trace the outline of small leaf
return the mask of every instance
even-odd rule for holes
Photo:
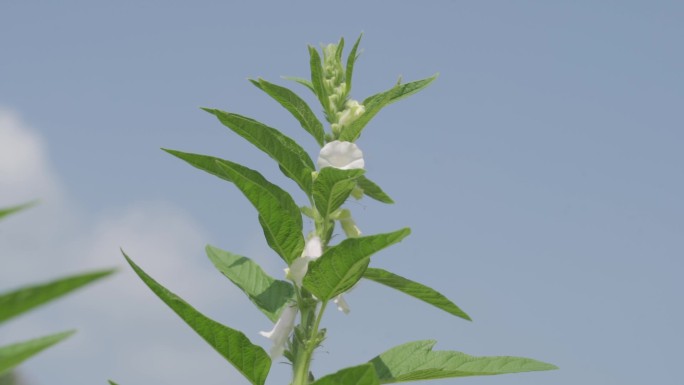
[[[326,250],[320,258],[311,262],[308,267],[308,272],[303,281],[303,286],[322,301],[326,301],[349,289],[360,280],[368,265],[371,255],[393,244],[397,243],[410,234],[410,228],[405,228],[394,232],[355,238],[349,238]]]
[[[260,223],[269,246],[289,264],[296,258],[300,256],[304,246],[304,239],[302,233],[302,220],[300,210],[290,195],[279,187],[269,182],[259,173],[251,169],[229,161],[209,156],[164,149],[165,151],[187,162],[193,166],[233,183],[238,187],[258,211]]]
[[[111,380],[110,380],[107,382],[111,385],[118,385],[118,384]]]
[[[17,366],[27,359],[47,348],[67,338],[75,333],[75,331],[67,331],[14,344],[0,347],[0,375]]]
[[[293,286],[288,282],[274,279],[263,271],[260,266],[248,258],[227,252],[207,244],[206,251],[209,258],[217,269],[243,291],[249,298],[271,321],[276,322],[285,306],[294,296]]]
[[[283,76],[282,79],[293,81],[305,86],[306,87],[310,90],[315,94],[315,89],[314,91],[313,85],[310,80],[305,79],[298,77],[287,76]]]
[[[379,385],[379,381],[374,368],[371,364],[366,364],[343,369],[335,373],[323,377],[315,381],[310,385]]]
[[[9,207],[5,208],[0,208],[0,219],[1,219],[7,216],[18,212],[31,207],[35,205],[38,201],[31,201],[33,202],[28,202],[23,204]]]
[[[311,77],[311,83],[313,87],[315,95],[316,95],[324,110],[325,114],[329,121],[331,117],[330,106],[327,93],[323,83],[323,70],[320,56],[315,47],[309,46]]]
[[[324,146],[324,137],[325,133],[322,124],[305,101],[292,91],[287,88],[276,85],[260,78],[258,81],[250,80],[254,85],[265,92],[279,103],[291,113],[299,122],[302,127],[314,137],[320,146]]]
[[[305,150],[298,145],[295,141],[276,130],[257,121],[243,116],[215,109],[204,108],[204,110],[216,116],[220,122],[267,154],[279,164],[284,174],[296,182],[307,195],[311,193],[312,173],[315,168],[313,162]]]
[[[26,287],[22,288],[6,293],[0,294],[0,323],[62,296],[90,283],[113,273],[114,269],[99,271],[62,278],[54,281]]]
[[[365,108],[365,112],[341,132],[339,140],[344,141],[354,141],[360,136],[361,132],[366,125],[381,109],[390,104],[416,93],[426,87],[436,79],[437,75],[433,75],[432,77],[404,84],[398,84],[389,90],[371,96],[362,101]]]
[[[382,203],[393,204],[394,202],[379,186],[364,176],[361,176],[357,181],[358,186],[362,189],[364,194],[369,197]]]
[[[363,169],[356,169],[344,170],[331,167],[326,167],[321,169],[313,185],[313,197],[317,209],[323,218],[328,218],[328,216],[340,207],[345,202],[356,185],[356,180],[365,173]]]
[[[241,332],[230,328],[207,317],[195,309],[181,298],[158,283],[133,262],[126,254],[122,252],[129,264],[146,285],[200,336],[249,380],[253,385],[264,385],[271,365],[271,360],[266,352],[259,346],[255,345]]]
[[[361,33],[357,39],[353,47],[348,56],[347,60],[345,77],[346,87],[346,94],[350,93],[352,85],[353,71],[355,62],[358,58],[357,52],[359,44],[364,33]]]
[[[454,315],[469,321],[471,321],[470,317],[451,301],[440,293],[431,288],[421,284],[384,270],[375,268],[368,268],[364,274],[364,278],[368,279],[395,289],[434,306]]]
[[[503,356],[477,357],[454,351],[431,351],[437,341],[431,340],[411,342],[395,347],[371,360],[381,384],[409,381],[416,381],[446,378],[485,375],[490,375],[551,370],[558,369],[554,365],[526,358]]]

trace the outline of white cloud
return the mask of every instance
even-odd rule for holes
[[[207,236],[190,216],[170,204],[161,202],[136,203],[108,213],[93,222],[80,219],[78,206],[69,203],[68,195],[49,162],[45,144],[40,136],[21,122],[15,113],[0,109],[0,207],[38,198],[43,202],[37,207],[0,223],[0,290],[87,270],[119,266],[120,270],[116,275],[44,308],[0,326],[0,344],[73,328],[79,329],[78,335],[21,365],[21,371],[31,384],[71,383],[78,384],[104,383],[108,377],[124,383],[184,383],[201,378],[202,384],[244,383],[233,369],[154,296],[125,264],[120,252],[120,247],[153,277],[205,313],[220,313],[236,304],[235,291],[217,291],[215,287],[226,287],[226,280],[212,268],[203,251]],[[255,326],[255,332],[267,325]]]

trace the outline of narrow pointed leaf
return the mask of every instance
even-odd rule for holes
[[[209,258],[217,269],[244,292],[257,307],[261,311],[273,322],[277,321],[286,304],[294,298],[294,288],[288,281],[276,280],[264,272],[258,264],[246,257],[234,254],[208,245],[205,250]]]
[[[553,365],[527,358],[504,356],[477,357],[454,351],[432,351],[436,341],[432,340],[425,340],[407,343],[396,347],[372,359],[370,363],[374,365],[376,372],[381,384],[458,377],[490,375],[551,370],[558,369]]]
[[[258,211],[259,215],[259,221],[262,226],[265,237],[270,247],[288,263],[300,256],[304,246],[304,239],[302,233],[302,220],[300,210],[290,195],[279,187],[269,182],[259,173],[251,169],[229,161],[209,156],[182,152],[173,150],[164,150],[200,169],[233,183],[238,187]]]
[[[113,381],[110,380],[108,381],[109,385],[119,385]]]
[[[298,145],[295,141],[276,130],[257,121],[243,116],[215,109],[203,109],[219,118],[220,122],[267,154],[278,163],[283,173],[297,183],[305,193],[310,194],[312,179],[311,174],[315,168],[313,162],[305,150]]]
[[[393,204],[394,202],[379,186],[364,176],[361,176],[357,181],[358,186],[362,189],[364,194],[369,197],[382,203]]]
[[[344,48],[345,42],[343,37],[341,37],[337,45],[336,54],[336,60],[339,62],[341,62],[342,55]]]
[[[346,93],[349,94],[351,90],[353,77],[353,71],[355,63],[358,57],[357,50],[363,34],[360,34],[348,56],[347,60],[345,77],[346,87]]]
[[[323,377],[315,381],[310,385],[379,385],[379,380],[371,363],[343,369],[335,373]]]
[[[344,170],[331,167],[326,167],[321,169],[313,185],[313,196],[316,207],[318,211],[324,218],[328,218],[329,215],[340,207],[345,202],[356,185],[357,181],[363,174],[365,170],[359,169]]]
[[[207,317],[195,309],[184,300],[161,285],[148,275],[139,267],[124,253],[125,258],[142,281],[188,325],[210,345],[248,379],[253,385],[263,385],[268,374],[271,364],[271,360],[267,353],[259,346],[254,344],[241,332],[221,324]]]
[[[10,345],[0,347],[0,375],[12,369],[34,355],[52,346],[74,334],[76,331],[67,331],[38,338]]]
[[[287,76],[283,76],[282,79],[293,81],[305,86],[306,87],[310,90],[315,94],[315,89],[314,91],[313,85],[310,80],[304,79],[299,77]]]
[[[322,124],[305,101],[292,91],[287,88],[276,85],[261,78],[257,80],[250,80],[254,85],[265,92],[279,103],[293,115],[299,122],[302,127],[313,136],[320,146],[324,146],[324,138],[325,132]]]
[[[71,276],[45,283],[25,287],[6,293],[0,294],[0,323],[62,296],[90,283],[97,280],[112,274],[115,270],[111,269],[109,270],[99,271]]]
[[[396,102],[414,94],[420,91],[425,88],[433,82],[438,76],[438,74],[433,75],[433,76],[423,79],[403,84],[399,84],[396,88],[397,88],[392,94],[389,104]],[[384,94],[393,90],[388,90],[388,91],[376,94],[369,97],[364,100],[363,104],[370,103],[375,100],[380,100],[384,98]]]
[[[368,268],[364,274],[364,278],[374,281],[402,292],[434,306],[458,317],[471,321],[470,317],[456,305],[442,294],[431,288],[416,282],[410,280],[382,269],[374,268]]]
[[[325,87],[324,88],[323,70],[320,56],[315,47],[309,46],[311,77],[311,81],[314,91],[321,104],[328,119],[330,119],[330,105]]]
[[[308,272],[303,281],[303,286],[321,300],[326,301],[349,289],[360,280],[368,265],[371,255],[393,244],[397,243],[410,234],[410,228],[405,228],[394,232],[355,238],[349,238],[326,250],[320,258],[310,263],[308,267]]]
[[[9,215],[22,211],[35,205],[37,201],[33,201],[31,202],[30,202],[14,206],[4,208],[0,208],[0,219],[1,219]]]
[[[437,74],[432,77],[404,84],[398,84],[391,89],[371,96],[367,98],[362,102],[365,107],[365,112],[349,126],[345,128],[340,135],[339,140],[346,141],[354,141],[360,136],[361,132],[366,125],[381,109],[390,104],[416,93],[426,87],[437,78]]]

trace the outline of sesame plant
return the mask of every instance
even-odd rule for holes
[[[469,316],[454,303],[432,288],[378,267],[371,258],[380,251],[399,242],[410,234],[409,227],[378,234],[363,235],[345,204],[349,200],[367,197],[389,205],[394,201],[365,173],[363,153],[356,142],[373,117],[386,106],[422,90],[435,80],[435,76],[407,83],[397,82],[392,88],[359,101],[351,97],[353,73],[358,56],[359,37],[344,60],[344,40],[324,46],[321,53],[314,47],[309,47],[310,79],[289,78],[312,92],[322,108],[323,122],[306,102],[292,90],[262,79],[250,80],[252,84],[282,105],[321,148],[316,161],[296,142],[277,129],[245,116],[212,108],[204,108],[224,125],[272,158],[285,176],[293,180],[299,188],[295,195],[270,182],[259,172],[232,161],[211,156],[170,150],[165,151],[195,167],[231,183],[240,190],[255,209],[267,243],[281,260],[285,273],[279,277],[269,276],[251,259],[209,245],[205,252],[217,269],[243,292],[260,311],[274,324],[272,330],[260,332],[267,340],[255,342],[242,332],[231,328],[207,317],[153,279],[124,254],[132,268],[148,287],[253,385],[264,385],[273,361],[282,360],[291,363],[292,378],[269,380],[275,383],[298,385],[372,385],[446,378],[551,370],[556,366],[531,359],[507,356],[477,357],[454,351],[433,351],[436,341],[428,340],[406,342],[376,356],[331,374],[321,375],[310,370],[312,358],[326,337],[326,329],[322,328],[325,312],[333,306],[346,313],[350,309],[343,296],[362,279],[371,280],[423,301],[458,318],[470,320]],[[259,345],[264,342],[270,342],[269,353]],[[310,229],[304,226],[303,217],[309,217]]]
[[[48,282],[30,285],[0,294],[0,324],[37,307],[45,304],[79,288],[109,275],[115,270],[106,270],[89,272],[62,278]],[[12,384],[12,370],[27,359],[73,335],[75,330],[60,332],[7,345],[0,346],[0,380],[6,378]],[[32,203],[5,208],[0,208],[0,219],[30,207]],[[11,269],[11,266],[3,266],[4,269]]]

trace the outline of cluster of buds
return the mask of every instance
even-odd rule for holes
[[[346,72],[342,62],[341,54],[338,44],[329,44],[323,48],[323,55],[324,59],[323,66],[323,85],[328,96],[328,118],[331,124],[333,138],[338,138],[343,128],[348,126],[365,112],[365,107],[356,100],[347,99],[349,91],[346,76]]]

